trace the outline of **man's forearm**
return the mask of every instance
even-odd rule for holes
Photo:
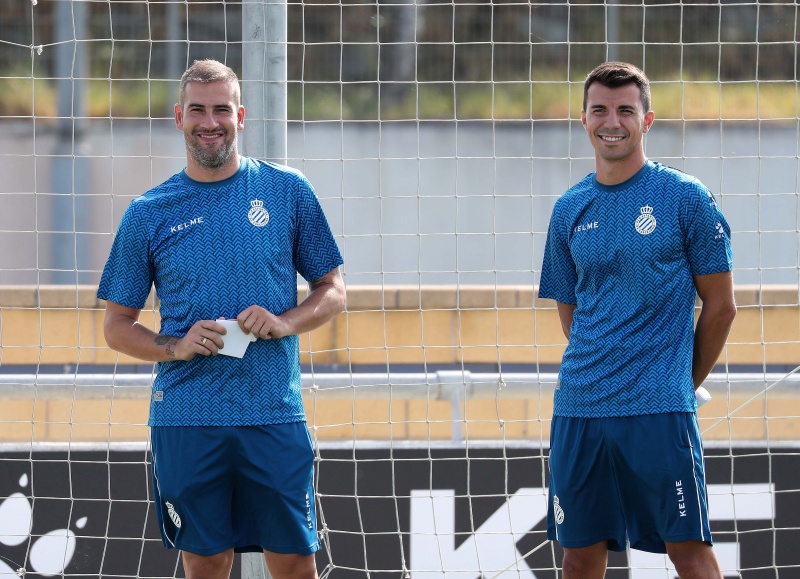
[[[724,347],[736,314],[736,310],[734,304],[722,304],[715,306],[708,306],[704,304],[695,329],[692,375],[695,388],[700,386],[714,367]]]
[[[574,312],[576,308],[576,305],[556,302],[559,319],[564,334],[568,341],[571,333],[571,325],[574,318]]]
[[[295,308],[287,311],[279,316],[291,327],[291,334],[300,334],[311,331],[331,320],[344,309],[346,299],[344,285],[337,283],[323,283],[313,288],[305,300]]]
[[[158,334],[135,321],[128,321],[124,319],[107,323],[105,328],[106,340],[111,348],[119,352],[141,360],[156,362],[172,361],[176,359],[175,347],[180,338]]]

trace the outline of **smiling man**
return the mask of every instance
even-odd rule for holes
[[[343,261],[312,187],[302,174],[290,168],[239,156],[236,135],[244,128],[245,110],[241,104],[238,79],[231,69],[213,60],[196,61],[181,78],[179,103],[174,107],[176,128],[185,134],[187,168],[131,202],[120,223],[97,293],[106,303],[104,330],[108,346],[133,357],[159,363],[150,405],[152,477],[155,504],[164,546],[181,549],[187,579],[228,579],[235,551],[264,551],[269,570],[275,579],[315,579],[314,552],[318,550],[313,482],[313,454],[301,396],[298,335],[325,323],[344,309],[345,290],[339,267]],[[227,332],[222,319],[237,320],[240,331],[255,338],[242,357],[221,355]],[[158,296],[161,327],[157,334],[137,321],[153,284]],[[298,306],[297,273],[309,281],[311,292]]]
[[[682,579],[722,579],[722,575],[711,545],[702,446],[696,415],[696,393],[720,356],[736,312],[733,294],[730,230],[710,191],[693,177],[646,159],[643,136],[653,127],[649,81],[642,71],[628,63],[610,62],[599,66],[585,79],[582,122],[595,152],[596,170],[566,192],[555,204],[548,232],[538,296],[555,300],[567,345],[560,370],[551,429],[548,536],[564,548],[563,572],[565,579],[599,579],[605,575],[608,550],[624,551],[627,547],[669,555]],[[698,294],[703,308],[695,327],[694,308]]]

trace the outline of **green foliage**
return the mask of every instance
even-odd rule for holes
[[[420,83],[413,87],[394,94],[382,89],[379,107],[377,83],[351,85],[334,83],[307,84],[304,91],[299,83],[291,85],[289,96],[289,118],[295,120],[317,121],[324,120],[520,120],[563,120],[580,118],[583,94],[583,81],[570,82],[544,79],[531,82]],[[703,80],[654,82],[652,86],[653,104],[658,118],[704,121],[774,119],[795,120],[798,114],[798,84],[793,82],[731,83]]]
[[[102,117],[143,118],[172,117],[172,105],[177,99],[173,82],[134,80],[133,81],[109,80],[87,80],[84,87],[85,93],[84,100],[86,108],[85,115],[91,117]],[[50,118],[58,116],[57,103],[57,81],[53,79],[33,77],[28,73],[24,76],[18,71],[0,72],[4,80],[4,90],[0,92],[0,105],[4,117],[25,117]]]
[[[562,120],[579,118],[582,101],[582,82],[542,78],[529,82],[484,82],[396,84],[388,83],[288,83],[288,113],[291,120],[319,121],[436,120]],[[798,83],[789,81],[723,83],[705,78],[679,81],[662,81],[652,83],[653,105],[659,119],[681,119],[711,122],[721,119],[762,120],[797,120],[799,103]],[[86,114],[91,117],[142,118],[171,118],[176,98],[176,82],[148,80],[104,80],[86,80]],[[56,83],[53,79],[35,78],[28,73],[13,70],[2,73],[5,91],[0,92],[0,106],[5,117],[29,117],[46,118],[58,116]]]
[[[89,116],[98,117],[147,118],[147,117],[160,118],[173,117],[173,106],[177,100],[177,96],[174,83],[159,81],[133,80],[93,80],[88,82],[88,88]]]
[[[4,87],[0,94],[0,108],[3,112],[3,117],[31,117],[34,113],[38,116],[54,116],[55,106],[55,94],[50,84],[44,80],[31,78],[29,71],[25,77],[22,71],[8,71],[2,74]]]

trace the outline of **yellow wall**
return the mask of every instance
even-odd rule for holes
[[[538,299],[531,287],[368,287],[349,287],[347,313],[301,339],[302,363],[354,365],[419,364],[559,364],[565,343],[553,302]],[[103,303],[95,298],[95,287],[58,286],[26,287],[0,287],[0,365],[77,364],[129,364],[138,362],[108,349],[102,336]],[[58,396],[37,394],[35,389],[21,387],[0,393],[0,441],[72,441],[140,440],[146,438],[147,398],[98,399],[73,392]],[[449,439],[452,426],[449,401],[429,399],[405,400],[347,400],[326,398],[324,394],[306,397],[306,409],[313,432],[321,439]],[[792,367],[800,364],[800,310],[797,287],[739,288],[735,291],[739,311],[722,361],[735,365],[786,365]],[[784,387],[765,395],[719,393],[700,413],[707,438],[790,439],[800,439],[800,395]],[[538,440],[547,436],[552,408],[551,393],[532,392],[527,398],[470,399],[465,403],[463,433],[471,439],[502,438]],[[140,320],[154,330],[159,322],[152,299]]]

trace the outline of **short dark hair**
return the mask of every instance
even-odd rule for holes
[[[591,71],[587,77],[584,84],[583,110],[586,110],[588,90],[591,84],[596,82],[608,88],[617,88],[631,84],[635,84],[640,89],[642,105],[645,113],[651,111],[651,96],[649,80],[643,71],[634,65],[623,62],[604,62]]]
[[[237,105],[241,104],[241,91],[239,85],[239,79],[232,69],[216,60],[210,59],[204,59],[202,60],[195,60],[191,66],[185,71],[180,80],[179,97],[179,102],[183,105],[186,85],[190,82],[210,83],[215,82],[231,82],[235,87],[235,96]]]

